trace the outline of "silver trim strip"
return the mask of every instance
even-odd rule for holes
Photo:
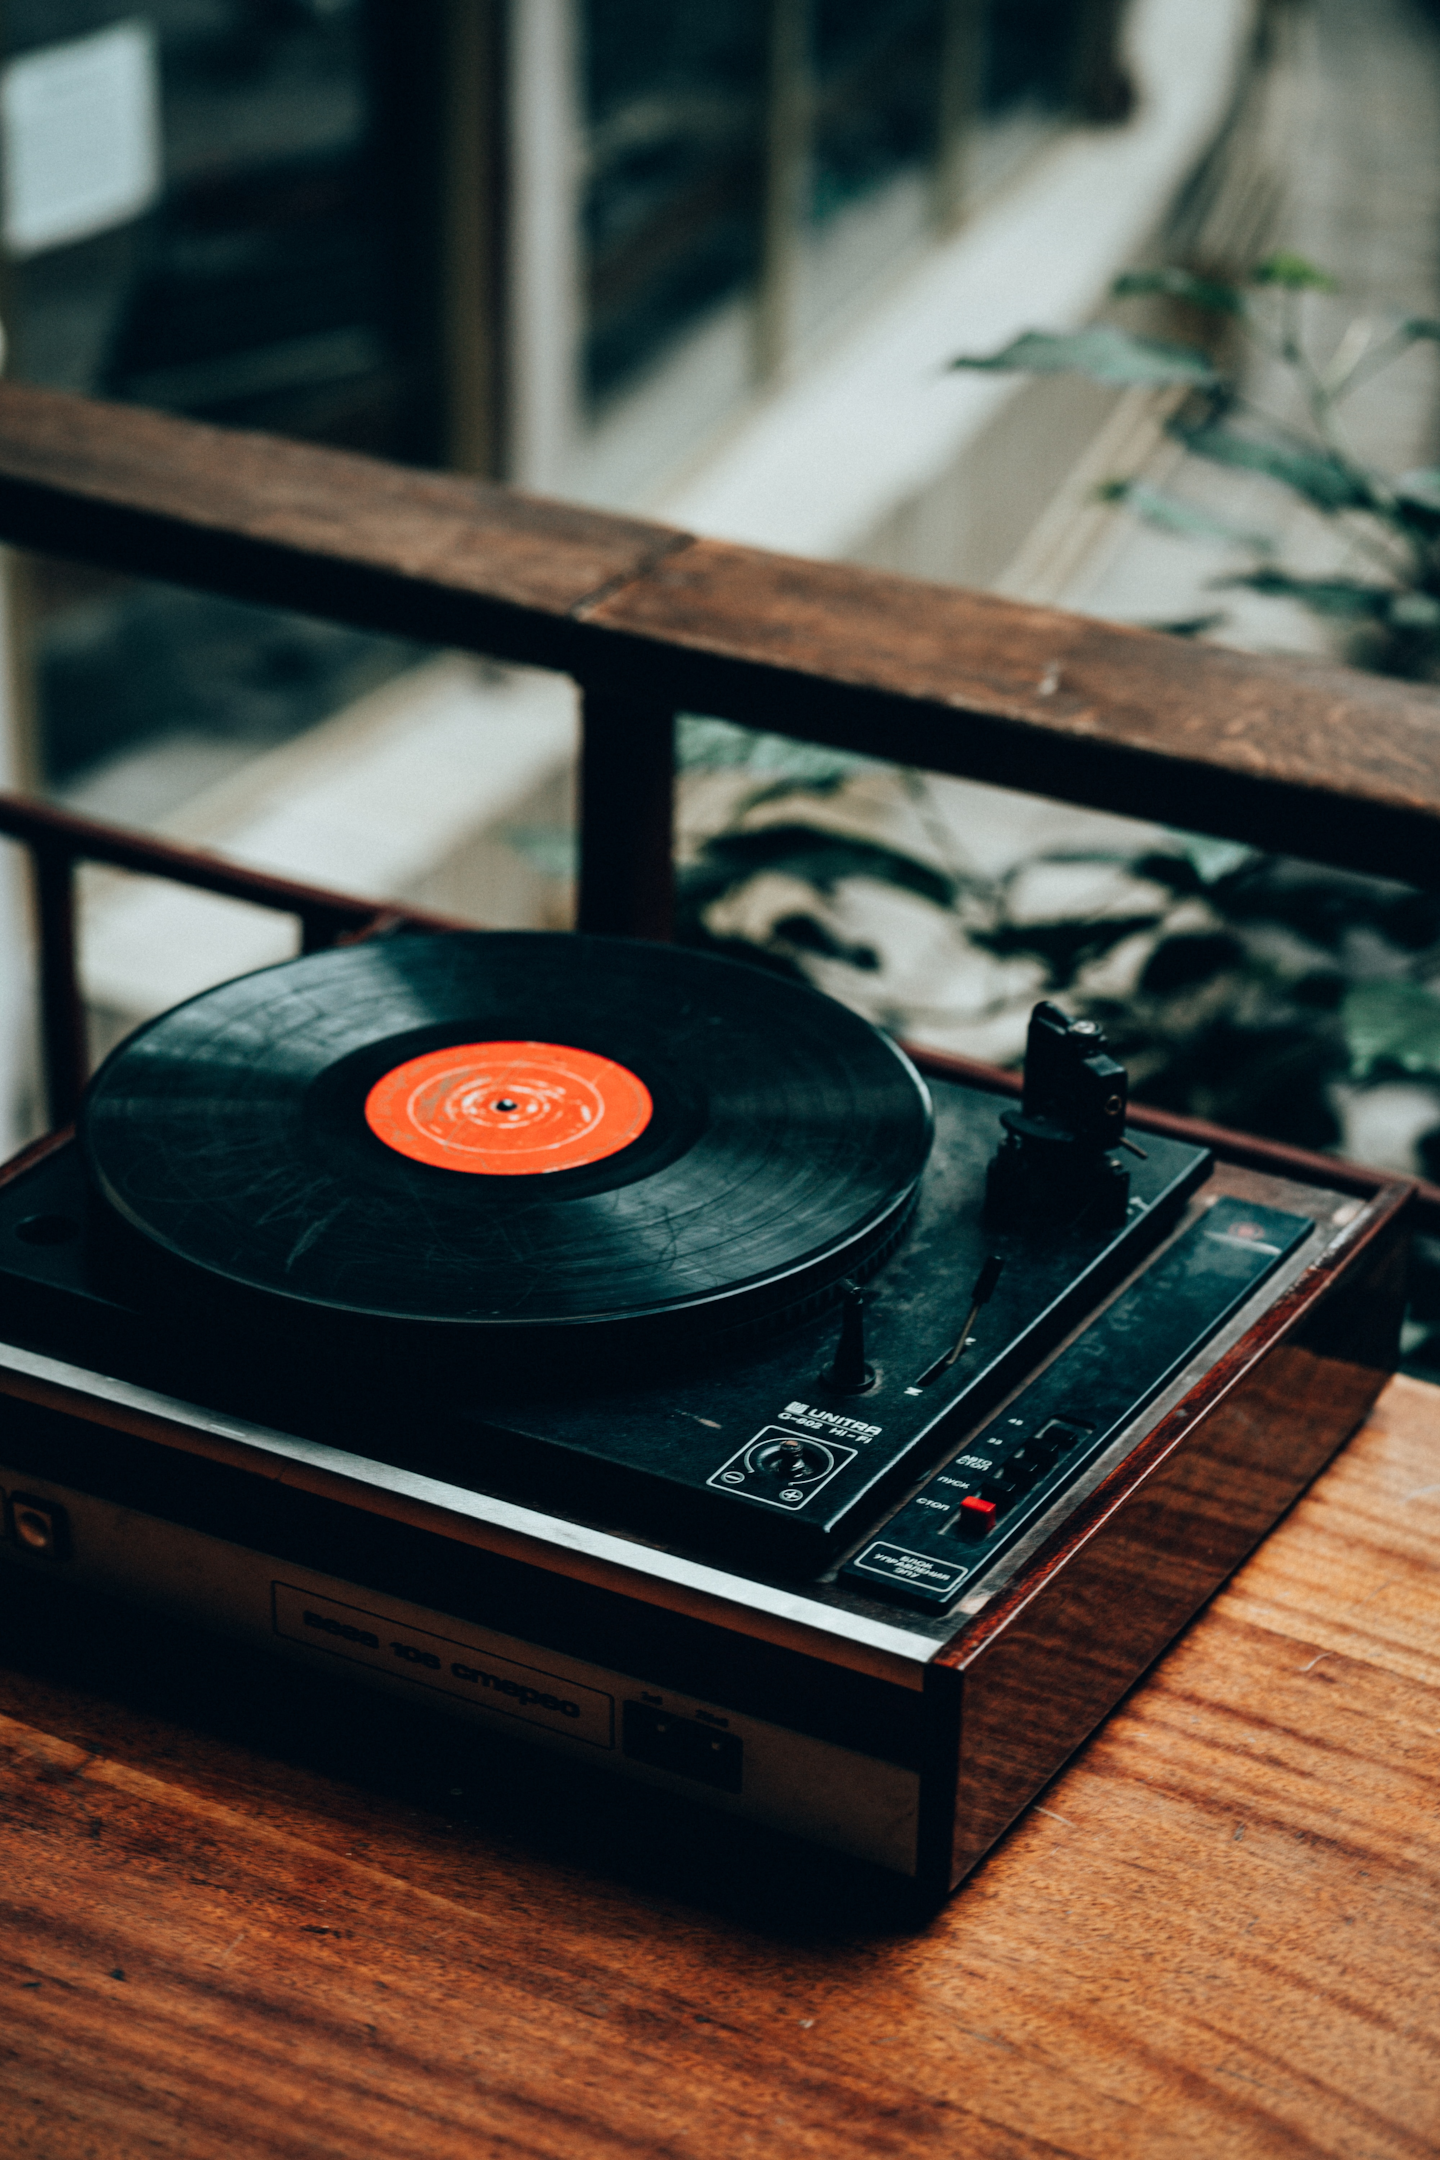
[[[127,1413],[142,1435],[173,1443],[201,1433],[217,1443],[199,1451],[256,1471],[255,1454],[270,1457],[276,1481],[357,1503],[381,1494],[392,1504],[387,1511],[426,1527],[462,1532],[469,1541],[584,1580],[771,1642],[917,1690],[941,1642],[882,1621],[834,1609],[792,1592],[581,1524],[240,1419],[0,1341],[0,1373]],[[159,1435],[145,1429],[158,1423],[166,1429]]]

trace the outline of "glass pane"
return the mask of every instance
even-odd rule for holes
[[[8,272],[9,372],[23,380],[175,410],[209,420],[327,438],[403,455],[415,448],[417,374],[393,350],[396,266],[377,169],[383,143],[366,12],[359,0],[157,0],[141,15],[113,0],[12,0],[4,15],[6,177],[14,196],[17,171],[42,215]],[[22,628],[35,671],[35,737],[24,758],[36,783],[76,803],[149,825],[260,755],[342,709],[419,656],[400,641],[39,559],[21,566]],[[148,198],[102,205],[87,227],[73,179],[89,130],[148,131],[159,172]],[[129,107],[116,80],[116,47],[130,40]],[[83,214],[65,224],[66,189]]]
[[[200,596],[160,584],[106,580],[73,565],[34,564],[50,596],[43,678],[56,757],[47,792],[64,807],[216,854],[275,876],[496,927],[564,929],[572,920],[576,686],[564,676],[381,640],[308,616]],[[278,961],[297,950],[294,918],[147,877],[93,865],[81,870],[81,978],[96,1058],[145,1019],[220,980]],[[14,974],[24,939],[15,849],[0,846],[0,914],[8,920],[0,994],[9,1032],[0,1046],[0,1141],[42,1121],[32,1053],[33,998],[21,1002]]]
[[[299,614],[204,596],[157,583],[103,581],[82,569],[47,562],[36,566],[53,588],[43,678],[57,750],[48,792],[66,807],[220,853],[287,878],[500,925],[559,927],[570,919],[572,777],[577,722],[575,685],[564,676],[413,646]],[[206,968],[205,941],[139,933],[157,903],[118,893],[117,873],[97,870],[89,880],[101,919],[114,899],[114,921],[102,940],[111,974],[143,976],[162,1005],[190,992],[190,973]],[[238,904],[188,895],[183,908],[166,901],[165,919],[230,920]],[[249,961],[222,940],[225,964],[260,966],[274,941],[272,923]],[[139,1015],[144,998],[96,988],[97,1004]]]
[[[586,296],[585,383],[592,401],[610,393],[707,312],[751,283],[758,263],[760,157],[767,10],[762,0],[714,0],[704,8],[672,5],[672,0],[587,0],[583,10],[586,152],[583,228]]]
[[[115,576],[46,558],[27,565],[28,613],[36,670],[37,754],[40,784],[74,806],[142,825],[150,825],[254,758],[339,711],[424,654],[408,643],[285,611]]]
[[[159,89],[161,187],[158,201],[141,214],[38,248],[14,267],[9,305],[10,369],[21,378],[232,422],[395,448],[404,389],[390,330],[392,256],[383,221],[384,190],[376,184],[373,82],[359,1],[155,0],[142,12],[98,0],[14,0],[5,13],[5,59],[65,61],[67,44],[132,21],[151,42]],[[60,135],[48,146],[40,129],[37,152],[64,160]]]
[[[814,75],[815,121],[812,215],[820,220],[931,156],[935,141],[941,10],[937,0],[817,0],[814,17]]]
[[[995,113],[1026,104],[1058,109],[1069,101],[1076,43],[1083,0],[991,0],[987,11],[984,103],[987,110]]]

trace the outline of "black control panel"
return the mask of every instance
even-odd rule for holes
[[[871,1592],[915,1605],[942,1609],[1008,1548],[1100,1450],[1177,1374],[1276,1267],[1314,1229],[1309,1219],[1223,1197],[1195,1222],[998,1416],[937,1472],[847,1563],[842,1574]]]

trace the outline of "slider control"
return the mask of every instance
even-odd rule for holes
[[[875,1370],[866,1362],[864,1315],[866,1300],[863,1293],[852,1283],[845,1282],[840,1335],[833,1360],[822,1372],[821,1379],[826,1386],[837,1393],[856,1394],[868,1391],[875,1383]]]
[[[1000,1256],[992,1253],[986,1259],[972,1287],[970,1307],[955,1343],[921,1375],[916,1387],[921,1390],[932,1385],[959,1360],[971,1338],[970,1332],[982,1307],[990,1301],[1003,1271],[1004,1261]]]

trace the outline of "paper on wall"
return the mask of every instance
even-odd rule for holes
[[[155,203],[161,188],[160,98],[155,34],[150,24],[132,19],[92,35],[26,52],[0,70],[0,174],[3,178],[3,234],[9,254],[20,259],[99,233],[139,215]]]

